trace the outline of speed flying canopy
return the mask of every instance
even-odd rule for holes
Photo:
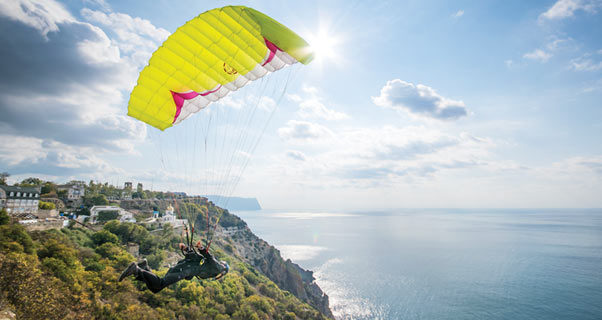
[[[257,10],[242,6],[228,6],[207,11],[194,18],[179,28],[153,54],[148,64],[140,73],[137,84],[131,93],[128,108],[129,115],[162,130],[181,122],[192,114],[201,110],[211,103],[244,86],[250,81],[255,80],[284,67],[299,62],[307,65],[314,57],[307,42],[285,26]]]

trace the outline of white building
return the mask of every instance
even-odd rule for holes
[[[113,206],[93,206],[90,210],[90,216],[89,223],[96,223],[100,212],[109,211],[109,212],[113,211],[118,213],[120,222],[128,222],[135,223],[136,219],[134,218],[132,213],[125,210],[119,207]]]
[[[28,214],[30,215],[34,215],[38,212],[38,208],[40,193],[40,187],[21,187],[0,185],[0,209],[4,207],[10,215],[16,216],[20,216]]]
[[[183,219],[177,219],[176,215],[174,213],[174,208],[170,205],[169,205],[166,210],[165,214],[157,220],[161,223],[167,223],[171,224],[174,228],[183,227],[187,220]]]

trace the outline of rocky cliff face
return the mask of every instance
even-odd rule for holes
[[[260,271],[282,289],[290,292],[298,298],[314,307],[328,317],[333,318],[332,312],[329,308],[329,298],[315,282],[312,271],[305,270],[290,260],[284,260],[277,249],[255,235],[248,227],[244,221],[226,210],[222,216],[214,238],[214,243]],[[143,212],[151,211],[154,206],[163,210],[169,205],[173,205],[173,200],[130,200],[121,202],[120,206],[125,209]],[[201,199],[195,199],[191,202],[206,205],[212,205]]]
[[[290,292],[300,299],[313,306],[329,317],[333,317],[329,305],[329,298],[314,281],[313,272],[303,269],[289,259],[285,261],[281,256],[277,249],[255,235],[251,231],[247,226],[235,230],[229,229],[227,238],[221,237],[226,242],[231,242],[237,256],[257,269],[273,281],[281,288]]]

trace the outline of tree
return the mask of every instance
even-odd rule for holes
[[[10,221],[10,216],[9,218],[8,214],[5,209],[1,209],[0,212],[0,225],[4,225],[9,223]]]
[[[66,198],[67,196],[67,190],[62,189],[64,190],[59,190],[57,193],[58,197],[62,199]]]
[[[144,192],[137,191],[132,193],[132,198],[135,199],[146,199],[146,195],[145,192]]]
[[[119,238],[114,234],[106,230],[100,230],[92,235],[91,238],[94,243],[99,246],[105,243],[108,243],[119,244]]]
[[[56,208],[56,206],[55,204],[51,202],[39,201],[38,206],[39,209],[46,210],[51,210]]]
[[[9,250],[15,252],[23,252],[29,254],[35,253],[35,247],[33,242],[31,238],[27,232],[24,227],[17,223],[15,224],[0,225],[0,251]]]
[[[84,205],[88,206],[103,205],[107,205],[110,203],[109,202],[105,195],[101,194],[92,194],[94,195],[86,196],[84,198]]]
[[[48,277],[43,275],[39,268],[39,263],[35,256],[22,254],[11,253],[6,255],[0,255],[0,291],[9,303],[13,306],[18,319],[38,319],[42,317],[45,319],[65,319],[69,313],[69,298],[61,284],[60,280],[52,277]]]
[[[76,209],[75,213],[79,216],[80,215],[88,216],[90,215],[90,211],[88,207],[86,207],[82,206],[82,207]]]
[[[55,184],[52,182],[48,181],[44,183],[41,188],[41,194],[48,194],[54,191],[56,194],[56,184]]]
[[[117,221],[110,221],[104,225],[102,228],[118,236],[123,244],[130,242],[135,242],[139,243],[148,242],[147,239],[149,236],[149,232],[143,226],[131,223],[121,223]]]
[[[119,211],[109,210],[107,211],[100,211],[98,214],[97,222],[106,222],[112,220],[118,219],[119,217]]]
[[[29,177],[29,178],[22,180],[20,184],[19,185],[23,187],[34,187],[42,185],[44,182],[38,178],[33,177]]]
[[[93,205],[108,205],[108,201],[105,195],[100,194],[93,196],[92,201]]]
[[[0,185],[7,185],[7,178],[11,175],[7,172],[1,172],[0,175]]]

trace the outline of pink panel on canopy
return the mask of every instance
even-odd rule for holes
[[[173,120],[172,124],[175,123],[175,122],[180,114],[185,100],[189,100],[194,98],[200,95],[201,96],[206,96],[212,93],[214,93],[218,91],[221,87],[221,85],[219,85],[216,89],[199,93],[193,91],[189,92],[180,93],[178,92],[170,91],[174,100],[174,102],[176,106],[176,113]]]

